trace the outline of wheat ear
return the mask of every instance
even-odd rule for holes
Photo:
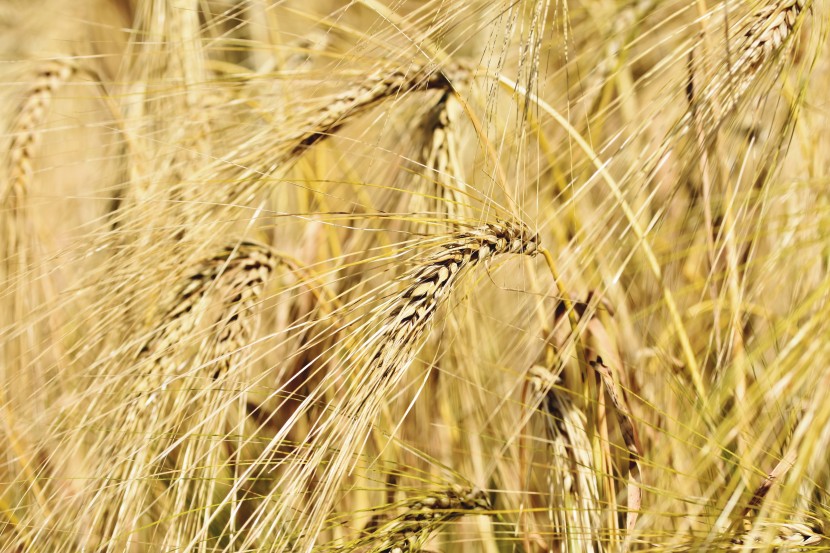
[[[781,54],[791,47],[794,34],[811,7],[811,0],[784,0],[765,5],[750,17],[746,29],[737,41],[737,58],[702,91],[700,98],[702,105],[699,116],[707,127],[712,124],[719,126],[728,114],[736,108],[752,85],[765,70],[779,60]]]
[[[384,100],[412,90],[426,90],[433,89],[452,90],[453,83],[466,78],[468,72],[459,66],[439,68],[422,65],[409,70],[380,70],[372,74],[360,85],[334,98],[322,111],[308,128],[289,139],[289,143],[296,144],[289,150],[288,157],[293,157],[335,132],[351,118]]]
[[[633,417],[625,399],[624,393],[614,379],[610,368],[605,365],[601,357],[597,357],[595,361],[591,361],[590,365],[599,375],[612,402],[622,436],[629,454],[628,463],[628,503],[626,515],[626,536],[622,551],[627,551],[630,546],[630,542],[636,523],[642,503],[641,480],[642,476],[641,457],[642,447],[640,443]]]
[[[457,82],[467,79],[470,71],[456,64],[442,67],[426,64],[418,64],[406,69],[383,68],[372,73],[358,85],[336,95],[321,108],[291,116],[283,127],[293,129],[290,133],[273,132],[266,140],[269,144],[264,155],[262,150],[252,151],[250,141],[240,144],[216,162],[206,164],[178,186],[192,188],[196,183],[217,179],[217,171],[232,185],[218,189],[218,194],[212,199],[220,201],[220,205],[239,202],[241,197],[247,201],[272,181],[271,176],[284,174],[305,151],[332,136],[350,121],[386,100],[421,90],[451,90]],[[198,187],[202,193],[216,194],[216,189],[212,187]],[[207,209],[216,209],[214,204]]]
[[[41,298],[31,294],[34,288],[29,288],[37,278],[25,273],[33,267],[32,251],[36,245],[25,210],[26,198],[30,191],[34,175],[34,163],[43,125],[47,120],[55,94],[74,74],[75,66],[68,61],[56,60],[46,63],[37,70],[30,87],[22,98],[12,125],[5,178],[0,177],[0,270],[0,320],[4,324],[21,325],[31,316],[30,311]],[[16,336],[7,335],[0,342],[0,356],[4,360],[0,365],[0,417],[5,421],[12,444],[19,441],[14,435],[14,421],[12,404],[7,399],[7,393],[17,387],[22,390],[32,385],[41,386],[40,373],[27,364],[26,357],[43,355],[43,347],[36,347],[39,324]],[[17,451],[18,461],[24,478],[41,508],[47,510],[41,489],[42,485],[26,464],[24,456]]]
[[[371,317],[381,321],[378,327],[367,325],[368,338],[360,346],[344,353],[347,384],[336,394],[344,399],[321,416],[299,448],[287,444],[294,452],[281,463],[287,468],[276,486],[280,491],[281,501],[270,522],[266,513],[255,515],[266,528],[279,528],[276,543],[302,550],[310,550],[317,536],[327,520],[340,484],[365,440],[384,400],[389,396],[413,361],[424,336],[430,329],[437,311],[468,271],[488,260],[504,254],[536,255],[538,238],[522,225],[510,223],[497,223],[449,235],[435,252],[420,259],[418,265],[401,278],[403,289],[378,307]],[[293,420],[319,402],[323,391],[344,376],[340,374],[327,374],[324,381],[306,397],[295,413]],[[290,431],[290,422],[275,437],[262,457],[264,461],[270,451],[277,451]]]
[[[219,306],[219,313],[212,326],[215,358],[222,365],[213,372],[215,377],[230,365],[226,357],[249,339],[251,330],[250,312],[270,274],[275,270],[278,261],[268,246],[247,241],[225,247],[215,255],[207,257],[197,264],[195,270],[183,278],[183,283],[175,294],[171,305],[161,319],[152,337],[143,344],[138,354],[138,360],[146,358],[153,359],[155,364],[166,365],[172,361],[169,356],[181,342],[200,321],[206,309],[215,302]],[[140,385],[135,389],[140,392],[147,391]],[[166,375],[168,371],[162,370],[156,376]]]
[[[217,378],[241,362],[243,347],[249,343],[254,330],[253,309],[278,261],[269,247],[248,241],[230,245],[197,263],[194,269],[185,275],[175,292],[170,307],[165,311],[152,335],[141,347],[134,361],[125,371],[142,371],[130,386],[130,399],[114,416],[112,426],[119,429],[110,442],[101,443],[94,457],[105,460],[118,456],[124,462],[100,467],[101,489],[95,491],[94,500],[87,506],[98,521],[92,528],[99,534],[90,538],[104,541],[109,550],[118,549],[141,527],[140,519],[149,502],[152,487],[156,483],[153,472],[171,449],[169,432],[177,424],[175,415],[189,408],[190,394],[164,393],[171,383],[185,379]],[[187,359],[187,351],[193,344],[194,331],[211,311],[216,313],[202,345],[205,353],[196,357],[196,362]],[[173,490],[178,502],[200,496],[189,488],[201,479],[179,478],[177,485],[185,490]],[[191,464],[202,462],[212,451],[190,451]],[[178,467],[181,474],[192,472],[192,467]],[[168,539],[178,543],[175,530]],[[183,522],[179,520],[172,523],[180,528]],[[204,367],[209,367],[209,374],[204,374]]]
[[[366,553],[409,553],[421,551],[427,540],[445,524],[462,516],[478,511],[484,511],[492,508],[486,494],[477,489],[463,489],[461,490],[443,490],[425,497],[409,500],[404,513],[383,525],[368,537],[373,543],[367,548],[353,546],[340,551],[366,551]]]
[[[254,242],[247,241],[239,244],[226,247],[222,252],[203,264],[205,270],[200,273],[203,283],[217,282],[216,299],[221,303],[220,314],[214,323],[215,332],[211,338],[211,345],[205,350],[211,353],[205,361],[214,364],[212,375],[214,379],[229,372],[238,362],[242,349],[250,343],[256,331],[255,306],[261,296],[267,280],[277,267],[278,259],[268,247]]]
[[[458,233],[437,253],[427,259],[401,280],[409,283],[402,294],[386,307],[389,312],[377,335],[367,368],[367,375],[372,385],[362,390],[372,396],[374,388],[383,389],[397,381],[403,371],[410,362],[420,338],[428,329],[436,310],[467,270],[495,256],[507,253],[533,255],[537,252],[538,240],[526,227],[508,223],[487,225],[474,230]]]
[[[569,396],[556,387],[557,377],[545,367],[537,365],[529,370],[530,381],[537,394],[543,400],[541,405],[546,415],[546,428],[551,458],[544,463],[551,471],[547,474],[549,502],[547,515],[552,525],[551,532],[560,546],[566,548],[568,543],[578,545],[581,551],[591,552],[602,551],[603,536],[606,532],[602,525],[600,516],[602,502],[600,492],[602,485],[592,457],[592,448],[585,414],[575,406]],[[575,527],[581,530],[576,533],[572,532]]]
[[[213,381],[245,367],[250,353],[249,346],[255,336],[258,320],[255,316],[255,308],[267,282],[280,260],[267,246],[249,241],[227,245],[215,255],[203,260],[195,271],[187,277],[187,282],[180,293],[179,310],[184,305],[192,305],[188,312],[197,311],[199,302],[214,305],[216,313],[210,323],[210,332],[202,342],[189,376],[202,380],[209,376]],[[173,462],[175,466],[172,471],[176,476],[168,492],[173,498],[174,511],[187,514],[175,518],[165,535],[165,548],[182,549],[195,535],[208,540],[210,529],[202,526],[202,519],[212,511],[226,513],[225,526],[233,528],[236,502],[231,502],[230,509],[221,499],[227,486],[221,482],[231,477],[229,461],[225,456],[223,440],[205,440],[202,435],[204,428],[223,428],[234,393],[220,388],[207,388],[198,402],[192,398],[177,411],[182,412],[187,408],[197,414],[196,423],[189,428],[179,430],[183,435],[175,444],[179,450]]]
[[[12,130],[12,140],[9,151],[9,162],[10,178],[6,196],[23,198],[28,190],[34,173],[33,162],[40,139],[40,129],[48,116],[55,93],[69,80],[76,71],[76,67],[68,61],[55,60],[49,62],[37,71],[32,84],[20,106],[19,113]]]
[[[26,248],[24,243],[25,223],[23,212],[27,196],[31,188],[34,172],[34,162],[41,137],[41,128],[47,119],[55,94],[72,76],[77,69],[69,61],[55,60],[47,63],[37,71],[32,85],[23,98],[11,130],[11,142],[8,153],[8,179],[0,183],[0,204],[6,214],[3,239],[5,251],[0,252],[6,267],[6,277],[11,281],[19,271],[23,271],[28,264]]]

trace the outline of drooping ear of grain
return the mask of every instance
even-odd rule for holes
[[[333,134],[353,116],[373,106],[379,102],[397,95],[413,91],[434,89],[449,90],[460,76],[466,76],[466,69],[452,66],[445,68],[428,66],[424,64],[401,70],[380,70],[370,76],[360,85],[337,96],[311,123],[308,128],[290,138],[288,142],[291,146],[287,154],[288,158],[295,156],[307,148]]]
[[[724,121],[743,101],[750,90],[768,70],[781,67],[788,62],[785,58],[793,51],[795,34],[811,11],[812,0],[783,0],[766,4],[749,17],[742,33],[734,42],[735,59],[715,75],[712,81],[704,84],[700,91],[692,90],[693,106],[704,127],[710,132],[720,126]]]
[[[429,537],[446,524],[466,514],[473,514],[477,511],[487,510],[492,508],[486,494],[476,489],[466,489],[456,490],[452,489],[436,492],[425,497],[410,499],[405,506],[405,512],[394,519],[383,525],[366,538],[371,545],[366,549],[367,553],[401,553],[421,551]],[[356,547],[347,547],[344,551],[357,551]]]
[[[0,291],[0,324],[7,328],[25,321],[42,305],[52,282],[43,282],[49,278],[37,257],[40,238],[33,220],[38,220],[37,211],[29,206],[29,197],[33,192],[41,196],[50,196],[55,191],[36,189],[35,170],[43,134],[55,96],[76,72],[76,65],[69,60],[54,60],[39,64],[21,98],[15,95],[14,118],[6,132],[10,137],[9,149],[4,154],[4,165],[0,170]],[[41,340],[45,324],[32,324],[25,330],[17,330],[0,343],[0,403],[4,402],[3,388],[17,389],[21,398],[41,386],[28,364],[30,358],[44,354]]]
[[[18,111],[18,115],[11,130],[12,140],[8,157],[9,179],[0,196],[5,202],[20,202],[26,195],[31,185],[34,174],[33,162],[36,155],[43,123],[48,116],[50,107],[55,94],[72,76],[77,69],[71,62],[55,60],[47,63],[36,72],[31,87],[25,95]]]
[[[52,102],[57,91],[72,77],[76,70],[75,65],[68,61],[55,60],[45,63],[35,74],[31,86],[24,94],[17,111],[16,117],[10,129],[11,138],[5,170],[7,176],[0,181],[0,203],[3,221],[3,249],[0,254],[5,270],[0,279],[10,286],[16,286],[15,279],[22,278],[21,274],[28,265],[28,252],[27,229],[25,207],[27,198],[33,185],[35,164],[44,124],[48,116]]]
[[[214,319],[210,324],[210,334],[204,347],[200,348],[200,357],[205,364],[217,363],[212,377],[217,378],[231,368],[242,347],[248,344],[254,330],[252,318],[252,311],[263,290],[265,284],[277,265],[277,259],[268,247],[248,241],[227,246],[219,253],[202,261],[194,272],[185,277],[184,285],[177,291],[173,304],[163,316],[152,336],[139,350],[139,359],[149,358],[160,364],[168,364],[167,354],[176,355],[176,347],[207,314],[214,313]],[[168,371],[161,369],[161,376],[170,377]]]
[[[153,505],[166,505],[185,514],[151,530],[150,535],[160,535],[166,547],[183,548],[196,536],[206,539],[210,529],[202,526],[205,505],[213,504],[216,484],[204,485],[228,477],[228,461],[224,452],[226,437],[221,434],[212,440],[203,439],[202,428],[206,425],[216,429],[222,429],[224,415],[235,399],[233,394],[212,383],[244,368],[257,327],[255,308],[278,261],[270,248],[254,242],[245,241],[233,243],[201,261],[184,277],[172,296],[171,302],[132,361],[123,367],[133,375],[125,380],[129,389],[122,408],[105,416],[106,423],[113,431],[89,450],[90,459],[120,458],[120,463],[99,465],[100,477],[89,485],[87,502],[83,504],[83,518],[93,521],[81,544],[95,544],[107,551],[118,551],[149,536],[144,528]],[[165,485],[158,480],[158,474],[167,471],[171,476]],[[88,410],[96,411],[97,397]],[[106,410],[108,403],[102,400],[100,408]]]
[[[549,509],[549,517],[540,518],[539,528],[532,528],[538,535],[551,538],[542,540],[547,543],[553,542],[564,548],[577,548],[582,551],[603,551],[611,533],[617,529],[604,527],[601,515],[603,500],[600,492],[602,485],[591,454],[591,447],[586,417],[574,404],[567,393],[556,389],[554,376],[544,367],[536,366],[530,369],[531,382],[537,393],[543,394],[542,405],[547,435],[546,452],[549,460],[543,465],[549,473],[547,477],[548,489],[544,490],[548,504],[544,505],[541,498],[532,498],[538,502],[538,510]]]
[[[145,176],[142,181],[150,180],[151,190],[142,192],[138,204],[129,206],[134,211],[126,211],[122,216],[142,228],[173,224],[185,214],[194,223],[180,226],[174,236],[176,240],[182,239],[201,225],[221,225],[225,218],[219,214],[252,202],[267,192],[295,166],[303,154],[336,134],[345,126],[384,102],[400,101],[410,95],[452,90],[454,83],[470,78],[468,68],[457,64],[449,64],[445,67],[427,63],[417,63],[401,68],[387,67],[374,71],[356,84],[309,108],[289,113],[283,123],[257,135],[256,148],[252,149],[249,137],[238,143],[222,144],[225,154],[202,155],[198,153],[205,149],[192,141],[181,143],[173,160],[189,155],[185,168],[170,176],[169,168],[183,167],[182,163],[166,161],[161,174],[168,185],[157,189],[159,177]],[[141,202],[160,201],[173,201],[161,209],[154,209],[149,215]],[[151,232],[148,240],[169,239]],[[205,182],[221,182],[222,186],[201,186]],[[185,125],[192,126],[194,122],[188,119]],[[197,113],[200,106],[192,106]]]
[[[417,266],[401,277],[402,289],[376,307],[360,333],[366,337],[354,350],[343,353],[347,362],[334,374],[326,375],[325,380],[303,400],[294,417],[269,444],[269,450],[290,448],[294,451],[279,463],[286,469],[275,487],[279,490],[280,503],[275,510],[262,503],[253,519],[258,521],[250,533],[273,540],[281,547],[311,548],[327,519],[332,516],[331,509],[342,479],[353,466],[354,458],[367,438],[372,422],[386,398],[392,393],[416,355],[424,336],[432,326],[437,311],[472,268],[505,254],[536,255],[538,240],[523,224],[495,223],[443,237],[435,252],[417,261]],[[312,423],[312,431],[299,447],[282,441],[299,415],[320,400],[319,394],[342,379],[338,392],[339,401]],[[272,528],[281,529],[272,534]]]

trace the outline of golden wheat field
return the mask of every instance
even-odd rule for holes
[[[1,0],[0,13],[0,552],[556,553],[830,550],[830,65],[829,0]]]

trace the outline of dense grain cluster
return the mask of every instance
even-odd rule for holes
[[[434,492],[426,496],[410,498],[397,507],[403,512],[387,520],[372,520],[372,526],[364,529],[362,536],[347,545],[337,547],[333,551],[337,553],[413,553],[422,551],[430,538],[445,525],[463,516],[480,513],[484,514],[493,507],[486,495],[481,490],[468,488],[454,488]],[[385,509],[381,514],[389,516]],[[321,553],[326,549],[320,548]]]
[[[302,456],[302,463],[288,467],[283,482],[282,496],[284,502],[277,515],[278,524],[284,528],[296,528],[296,542],[291,531],[284,538],[295,547],[310,547],[317,528],[323,528],[325,517],[338,485],[354,463],[353,458],[366,439],[367,432],[385,400],[393,394],[423,343],[423,338],[432,326],[438,309],[460,283],[464,275],[476,266],[505,254],[536,255],[539,240],[523,225],[504,221],[445,236],[435,252],[417,261],[417,266],[401,277],[403,289],[373,310],[384,315],[380,326],[368,321],[364,341],[347,355],[355,358],[356,363],[348,369],[348,382],[339,393],[340,399],[330,413],[320,417],[314,424],[314,436],[308,436]],[[309,408],[318,398],[316,390],[303,400],[300,412]],[[299,522],[295,510],[305,509],[308,522]],[[327,388],[321,383],[318,389]]]
[[[205,396],[198,390],[231,371],[243,369],[257,327],[255,308],[278,261],[269,247],[250,241],[232,243],[199,262],[182,280],[148,340],[142,345],[131,370],[138,370],[129,402],[115,418],[118,431],[100,444],[100,452],[123,459],[121,463],[105,463],[98,469],[106,475],[104,488],[95,490],[88,507],[95,522],[86,541],[115,552],[138,539],[152,497],[159,493],[153,484],[155,471],[181,471],[180,479],[165,495],[172,497],[180,509],[192,509],[197,498],[208,500],[202,488],[192,485],[193,479],[208,478],[216,471],[221,474],[217,449],[209,443],[176,437],[175,427],[186,437],[199,430],[200,424],[185,424],[169,419],[170,412],[181,406],[189,406],[190,400],[179,391],[193,385],[195,397]],[[182,548],[191,538],[180,526],[189,522],[188,516],[177,519],[164,543]],[[194,406],[189,407],[207,420],[221,417],[227,410],[220,392],[216,403],[206,400],[203,413]],[[122,504],[118,511],[109,511],[109,505]],[[171,453],[182,448],[176,456]]]
[[[26,93],[19,109],[19,113],[11,130],[12,140],[9,151],[9,170],[10,174],[8,185],[4,187],[2,196],[5,205],[12,201],[18,201],[26,195],[31,184],[34,172],[33,163],[41,136],[42,126],[46,119],[55,94],[75,73],[76,69],[72,62],[56,60],[48,63],[37,71],[33,79],[31,87]]]
[[[700,95],[703,108],[699,116],[703,119],[707,127],[717,127],[739,105],[747,93],[764,73],[768,69],[787,62],[783,55],[792,49],[794,39],[793,34],[809,12],[809,0],[785,0],[764,5],[749,17],[743,34],[737,38],[734,48],[735,61],[729,61],[725,71],[721,72],[710,82],[705,84]]]
[[[749,27],[745,33],[740,44],[739,56],[732,68],[732,74],[746,73],[757,71],[764,62],[769,60],[787,43],[791,40],[791,36],[805,9],[809,0],[785,0],[765,5],[751,16]]]
[[[383,310],[388,312],[385,323],[377,330],[376,346],[370,355],[369,370],[383,379],[395,376],[402,361],[409,357],[411,349],[426,330],[435,312],[465,272],[473,267],[499,255],[510,254],[535,255],[538,247],[538,239],[525,227],[510,223],[499,223],[461,232],[448,238],[439,251],[420,262],[418,267],[402,278],[406,286],[402,293]]]
[[[177,372],[177,347],[187,340],[194,328],[207,316],[215,317],[209,326],[210,336],[201,348],[203,361],[216,365],[212,373],[214,378],[226,373],[240,353],[253,337],[253,310],[269,277],[276,267],[277,261],[269,248],[254,242],[245,241],[227,246],[219,253],[200,262],[192,273],[186,276],[183,284],[173,297],[172,305],[162,316],[150,339],[140,349],[137,360],[150,359],[161,368],[155,378]],[[149,385],[142,393],[155,388]]]
[[[421,551],[429,536],[443,525],[466,514],[491,509],[491,505],[485,494],[479,490],[469,489],[465,490],[448,490],[425,497],[408,501],[405,508],[406,512],[380,527],[374,533],[376,542],[367,551],[374,553],[408,553]]]

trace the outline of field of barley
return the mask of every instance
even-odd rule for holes
[[[830,550],[830,45],[830,0],[0,0],[0,553],[282,553],[588,553]]]

